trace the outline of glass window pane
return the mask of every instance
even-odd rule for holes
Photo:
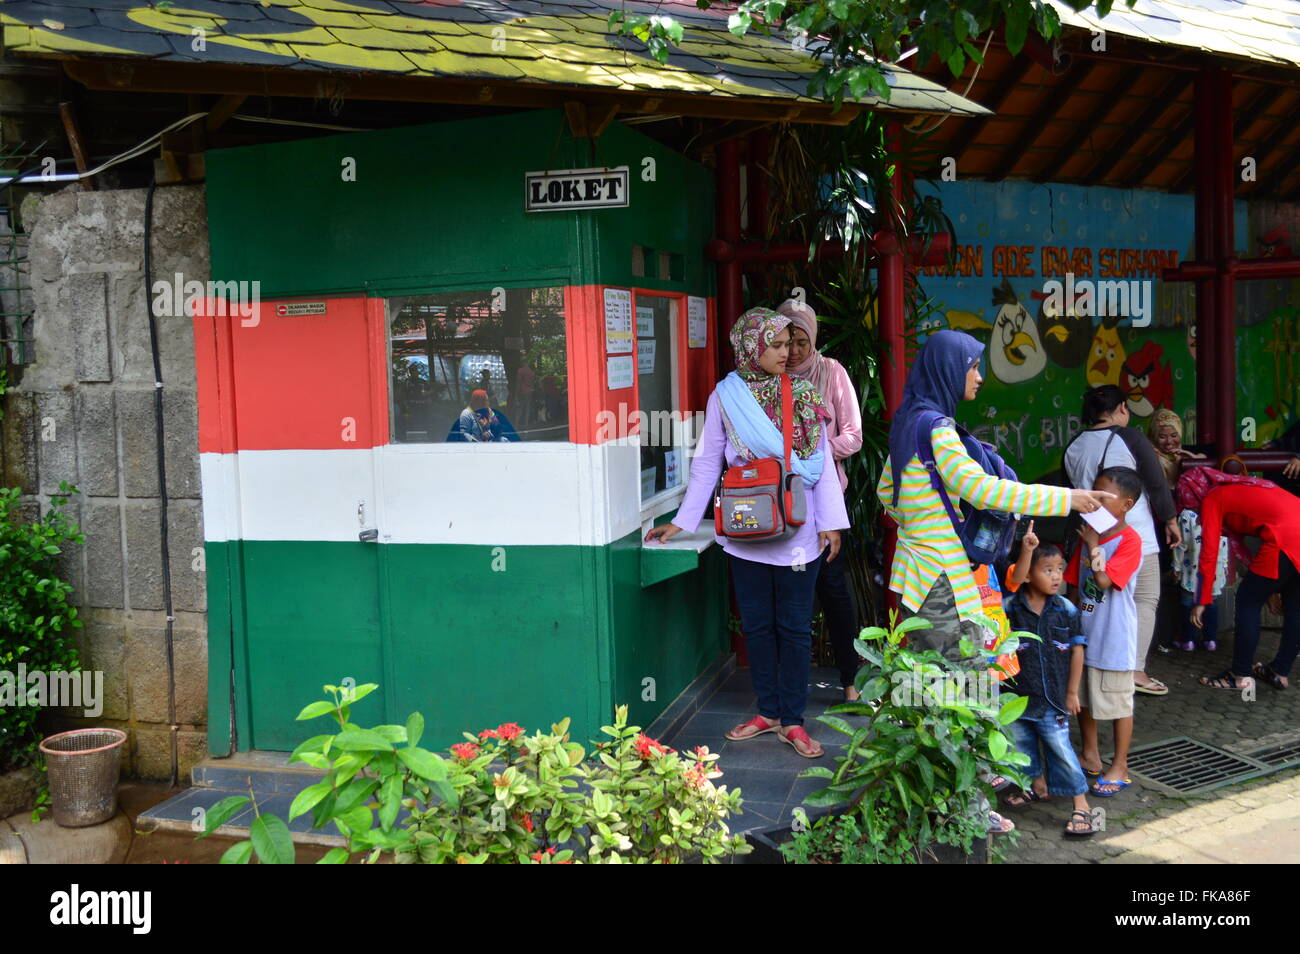
[[[389,299],[393,440],[399,443],[545,441],[569,440],[567,362],[563,289],[559,287],[501,289],[408,296]]]
[[[678,303],[676,299],[641,294],[636,297],[638,352],[639,404],[645,416],[641,440],[642,501],[678,486],[683,482],[682,428],[674,425],[680,418],[676,401],[675,358],[674,346]]]

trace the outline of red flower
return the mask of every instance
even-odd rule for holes
[[[534,862],[541,863],[543,859],[544,853],[553,856],[556,854],[556,847],[552,846],[545,852],[539,851],[530,856]]]
[[[634,747],[643,760],[649,760],[670,751],[667,747],[657,741],[643,734],[639,734],[634,743]]]
[[[525,730],[519,724],[512,722],[501,724],[495,731],[494,735],[504,742],[511,742],[523,735]]]
[[[484,730],[479,733],[479,739],[485,741],[494,738],[498,738],[498,734],[497,730]]]
[[[475,758],[479,752],[479,746],[473,743],[466,742],[453,745],[449,749],[457,759],[462,762],[468,762]]]
[[[524,814],[516,815],[516,819],[526,831],[530,833],[533,831],[534,825],[531,814],[525,813]]]

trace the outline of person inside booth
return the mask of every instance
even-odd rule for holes
[[[486,443],[491,442],[519,442],[521,438],[503,411],[491,409],[487,392],[480,388],[471,393],[469,404],[461,413],[446,437],[448,442]]]

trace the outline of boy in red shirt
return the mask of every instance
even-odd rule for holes
[[[1135,469],[1109,466],[1098,474],[1093,489],[1112,493],[1102,505],[1118,521],[1101,536],[1086,522],[1079,532],[1084,545],[1076,551],[1064,579],[1073,586],[1086,641],[1084,677],[1080,686],[1080,726],[1083,744],[1082,763],[1087,773],[1099,776],[1090,791],[1098,797],[1113,797],[1130,784],[1127,774],[1127,756],[1133,733],[1133,706],[1135,689],[1132,674],[1137,662],[1137,611],[1131,584],[1143,560],[1141,535],[1126,523],[1126,515],[1142,494],[1143,482]],[[1103,772],[1098,740],[1097,721],[1114,722],[1114,756],[1110,768]],[[1086,549],[1088,561],[1080,560]]]

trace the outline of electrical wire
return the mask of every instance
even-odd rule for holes
[[[145,201],[143,233],[143,265],[145,285],[144,303],[147,312],[151,352],[155,380],[154,401],[157,475],[159,488],[160,542],[161,570],[165,617],[165,646],[168,681],[168,718],[170,730],[170,785],[177,787],[179,771],[178,732],[175,683],[174,614],[170,566],[168,502],[164,448],[165,440],[163,405],[163,387],[157,323],[153,305],[152,252],[151,246],[154,196],[157,186],[156,179],[151,179]]]
[[[983,61],[986,56],[994,31],[990,30],[987,36],[981,55],[981,62],[977,63],[975,69],[962,94],[963,99],[968,96],[982,68]],[[919,136],[925,135],[935,130],[949,118],[951,114],[945,114],[937,119],[931,126],[920,130],[913,124],[922,122],[922,117],[917,117],[912,123],[906,124],[905,128]]]

